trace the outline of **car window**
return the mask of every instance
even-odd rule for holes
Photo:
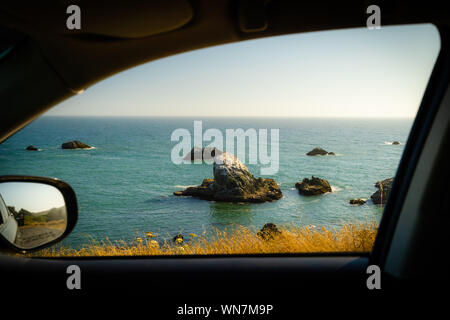
[[[398,165],[412,124],[440,49],[439,32],[432,24],[383,27],[375,30],[363,28],[296,34],[234,43],[181,54],[142,65],[109,78],[57,106],[0,145],[0,174],[20,174],[57,177],[71,184],[77,195],[80,212],[77,227],[60,245],[34,253],[39,256],[227,254],[346,252],[370,252]]]

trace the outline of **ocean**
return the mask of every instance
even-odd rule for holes
[[[377,190],[374,186],[376,181],[394,176],[413,120],[409,119],[244,118],[124,117],[58,117],[42,116],[0,145],[0,175],[14,174],[56,177],[69,183],[76,192],[79,206],[79,219],[74,231],[63,241],[63,245],[75,248],[92,240],[120,240],[131,241],[147,232],[157,234],[160,241],[171,238],[178,233],[210,234],[215,229],[223,230],[239,226],[258,228],[269,222],[285,225],[338,227],[347,222],[380,221],[383,209],[369,202],[361,206],[349,205],[350,198],[368,198]],[[171,152],[176,143],[171,140],[171,133],[178,128],[185,128],[193,134],[194,120],[202,120],[203,130],[216,127],[225,134],[225,129],[279,129],[279,169],[277,173],[263,177],[276,179],[283,193],[283,198],[275,202],[254,204],[212,202],[193,198],[173,196],[173,192],[201,183],[203,179],[213,177],[212,164],[174,164],[171,160]],[[318,196],[301,196],[295,188],[295,183],[313,175],[330,181],[333,192]],[[79,140],[95,148],[87,150],[61,150],[61,143],[72,140]],[[317,146],[335,152],[336,156],[306,156],[307,152]],[[260,164],[245,164],[256,177],[260,176]],[[42,149],[37,152],[25,151],[29,144]],[[392,145],[391,141],[400,141],[400,145]]]

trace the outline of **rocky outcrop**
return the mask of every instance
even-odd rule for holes
[[[399,145],[400,144],[399,141],[394,141],[393,140],[392,145]]]
[[[272,223],[265,223],[261,230],[257,232],[257,236],[264,240],[271,240],[280,235],[281,233],[278,229],[276,225]]]
[[[374,204],[384,204],[387,202],[390,191],[392,187],[392,184],[394,179],[393,177],[380,181],[375,182],[375,187],[378,188],[378,191],[371,195],[371,198]]]
[[[188,160],[192,161],[199,160],[205,161],[203,160],[213,160],[215,156],[221,155],[222,151],[214,147],[206,147],[202,148],[198,147],[195,147],[191,149],[191,150],[184,158],[184,160]]]
[[[175,235],[173,239],[173,242],[176,244],[182,244],[184,242],[184,238],[182,234],[180,233],[176,235]]]
[[[357,199],[351,199],[349,202],[350,204],[355,205],[362,205],[366,203],[366,201],[365,200],[360,198],[355,198]]]
[[[312,179],[305,178],[300,182],[296,183],[295,186],[299,191],[300,194],[308,196],[313,195],[320,195],[328,192],[332,192],[331,186],[330,185],[328,181],[324,179],[322,179],[312,176]]]
[[[187,196],[198,197],[202,199],[209,200],[214,200],[214,179],[204,179],[201,185],[193,187],[189,187],[182,191],[178,191],[174,192],[174,195],[179,196]]]
[[[317,147],[307,153],[306,155],[310,156],[323,155],[335,155],[335,153],[333,152],[328,152],[320,147]]]
[[[78,141],[69,141],[71,142],[66,142],[62,144],[61,148],[64,149],[85,149],[92,148],[92,147],[82,142]]]
[[[213,167],[213,171],[214,179],[204,179],[200,186],[190,187],[182,191],[173,192],[177,196],[189,196],[198,197],[202,199],[229,202],[262,202],[278,200],[282,197],[282,192],[274,179],[256,178],[251,174],[246,166],[239,161],[239,159],[232,154],[225,152],[215,157]]]
[[[37,151],[40,150],[36,147],[32,145],[30,145],[25,149],[28,151]]]

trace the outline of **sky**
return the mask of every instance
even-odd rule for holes
[[[175,116],[204,117],[224,116],[231,117],[340,117],[414,118],[419,106],[430,75],[440,49],[440,37],[437,29],[431,24],[383,27],[378,30],[363,28],[306,33],[246,41],[198,50],[157,60],[122,72],[87,88],[84,92],[61,103],[49,111],[45,115],[86,116]]]

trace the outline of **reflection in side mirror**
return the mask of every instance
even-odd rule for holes
[[[68,225],[68,211],[65,198],[62,192],[57,187],[46,182],[26,181],[0,181],[0,235],[11,244],[15,249],[24,250],[34,249],[53,242],[61,238],[67,229]],[[64,184],[73,192],[70,187],[60,181],[54,180],[56,184]],[[39,178],[43,180],[46,178]]]

